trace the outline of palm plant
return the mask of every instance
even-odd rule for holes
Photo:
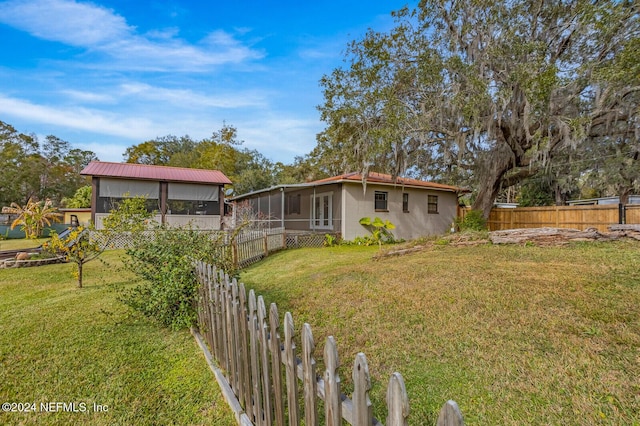
[[[30,198],[23,207],[14,202],[8,207],[2,208],[2,213],[17,215],[17,218],[11,223],[11,230],[20,225],[25,233],[26,238],[39,238],[45,226],[50,226],[52,222],[60,222],[63,215],[57,212],[50,199],[48,199],[43,202],[34,201]]]

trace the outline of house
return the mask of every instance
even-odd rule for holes
[[[202,229],[221,229],[221,218],[224,214],[224,185],[232,183],[221,171],[123,163],[93,161],[82,170],[80,174],[92,177],[92,196],[91,219],[97,229],[103,229],[103,220],[116,206],[118,201],[126,197],[145,196],[148,210],[157,212],[154,220],[168,226],[191,226]]]
[[[390,175],[378,173],[368,173],[365,186],[360,173],[349,173],[303,184],[281,185],[237,196],[232,198],[235,204],[248,203],[255,214],[272,227],[283,227],[288,231],[305,231],[335,233],[340,233],[343,239],[352,240],[359,236],[369,235],[369,231],[359,222],[362,217],[379,218],[390,221],[397,227],[393,232],[395,238],[408,240],[423,236],[442,234],[449,231],[458,213],[458,196],[467,191],[457,187],[413,179],[399,177],[394,180]]]

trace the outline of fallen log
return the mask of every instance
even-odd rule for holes
[[[489,240],[494,244],[520,244],[528,242],[547,245],[554,244],[564,244],[573,241],[583,241],[610,240],[620,238],[612,233],[602,233],[594,228],[589,228],[583,231],[577,229],[567,228],[552,228],[546,227],[544,228],[528,228],[493,231],[489,233]]]
[[[608,226],[608,230],[613,234],[614,234],[619,238],[632,238],[640,241],[640,224],[619,224],[613,225]]]

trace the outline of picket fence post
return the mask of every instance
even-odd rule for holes
[[[317,409],[317,400],[316,361],[313,354],[315,347],[310,325],[308,323],[304,323],[302,331],[302,354],[304,401],[305,407],[305,426],[318,426]]]
[[[274,412],[276,425],[285,425],[284,414],[284,408],[282,395],[284,394],[284,390],[282,386],[282,376],[281,345],[279,331],[279,318],[276,303],[270,304],[269,321],[270,325],[269,336],[269,347],[271,355],[271,364],[274,398]]]
[[[339,364],[338,353],[335,340],[333,336],[329,336],[325,345],[324,354],[324,360],[326,368],[324,378],[325,400],[325,418],[327,426],[338,426],[342,425],[341,397],[340,386],[340,379],[338,373]]]
[[[402,375],[396,371],[391,377],[387,388],[386,401],[388,409],[387,424],[386,426],[408,426],[409,406],[408,396]]]
[[[284,350],[285,366],[286,364],[285,377],[287,385],[287,405],[289,417],[289,425],[294,426],[299,426],[300,420],[298,401],[298,385],[296,348],[294,340],[294,324],[292,316],[290,312],[286,312],[284,318],[284,331],[285,337]]]

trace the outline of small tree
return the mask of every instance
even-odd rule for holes
[[[83,268],[84,264],[99,257],[106,248],[106,244],[100,244],[91,238],[89,230],[81,226],[71,230],[65,237],[61,237],[54,231],[52,231],[50,241],[43,244],[43,249],[52,253],[63,256],[66,261],[74,263],[76,267],[72,275],[78,279],[78,288],[83,288]]]
[[[45,226],[50,226],[52,222],[60,222],[63,215],[55,210],[58,210],[52,205],[52,201],[48,199],[43,202],[32,201],[31,197],[23,207],[16,203],[11,203],[10,207],[4,207],[1,213],[10,214],[16,214],[19,216],[11,223],[11,229],[13,229],[20,224],[22,229],[25,233],[25,237],[34,239],[40,237]]]
[[[136,232],[146,229],[148,221],[152,214],[146,210],[144,197],[125,198],[105,219],[104,223],[106,230],[100,237],[93,239],[89,228],[81,227],[70,230],[69,234],[62,238],[56,233],[52,232],[50,241],[42,246],[45,250],[64,257],[67,261],[75,263],[76,267],[73,274],[78,279],[78,288],[83,288],[83,270],[84,264],[99,257],[109,245],[116,232]]]

